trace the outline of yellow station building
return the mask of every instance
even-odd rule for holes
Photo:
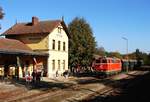
[[[17,59],[19,59],[21,67],[20,68],[19,73],[20,75],[18,76],[22,77],[23,75],[23,73],[22,73],[25,69],[29,71],[30,71],[31,74],[34,69],[39,70],[43,69],[46,77],[55,77],[57,71],[60,76],[65,70],[68,70],[68,42],[69,34],[67,30],[67,27],[63,20],[58,20],[42,21],[38,21],[40,20],[36,17],[32,17],[32,21],[31,22],[21,23],[17,23],[3,33],[7,39],[19,41],[25,45],[25,46],[29,47],[32,53],[33,54],[27,54],[25,53],[22,55],[21,56],[17,54],[14,55],[17,63]],[[23,65],[27,67],[26,68],[22,67]],[[8,59],[6,60],[10,60],[12,59]],[[0,48],[1,50],[1,46]]]

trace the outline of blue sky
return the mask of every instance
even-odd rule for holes
[[[97,43],[98,46],[102,46],[104,47],[106,51],[118,51],[122,53],[126,53],[126,41],[121,38],[124,37],[128,38],[129,44],[129,52],[133,52],[137,48],[138,48],[142,51],[150,53],[150,0],[0,0],[0,5],[4,9],[5,15],[4,19],[0,21],[2,28],[0,31],[1,34],[3,32],[10,27],[15,24],[16,20],[19,22],[27,22],[31,21],[31,16],[35,16],[39,17],[40,20],[44,20],[61,19],[62,15],[63,17],[64,15],[66,24],[67,24],[72,21],[73,18],[78,16],[79,17],[84,17],[91,26],[93,30],[94,35],[96,39]]]

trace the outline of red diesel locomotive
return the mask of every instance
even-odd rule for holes
[[[93,69],[97,71],[95,72],[100,72],[106,74],[106,75],[120,72],[122,68],[122,64],[120,59],[116,58],[105,57],[101,57],[97,59],[96,58],[93,64]]]

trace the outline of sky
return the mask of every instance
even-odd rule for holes
[[[128,52],[130,53],[134,52],[137,48],[141,50],[143,52],[150,53],[150,0],[0,0],[0,6],[2,7],[5,14],[4,18],[0,21],[0,22],[2,29],[0,29],[0,33],[2,33],[6,30],[12,26],[17,22],[30,22],[32,17],[32,16],[36,16],[41,20],[50,20],[61,19],[62,16],[64,16],[65,23],[68,24],[76,17],[82,17],[86,19],[86,20],[90,25],[93,31],[93,36],[95,37],[97,44],[98,47],[104,47],[106,51],[117,51],[125,55],[126,51],[127,40],[122,39],[122,37],[124,37],[129,40],[128,41]]]

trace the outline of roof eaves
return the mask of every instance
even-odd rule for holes
[[[4,49],[0,49],[0,54],[8,54],[21,55],[27,55],[40,56],[48,56],[48,54],[44,53],[39,53],[31,51],[23,50],[14,50],[12,51]]]

